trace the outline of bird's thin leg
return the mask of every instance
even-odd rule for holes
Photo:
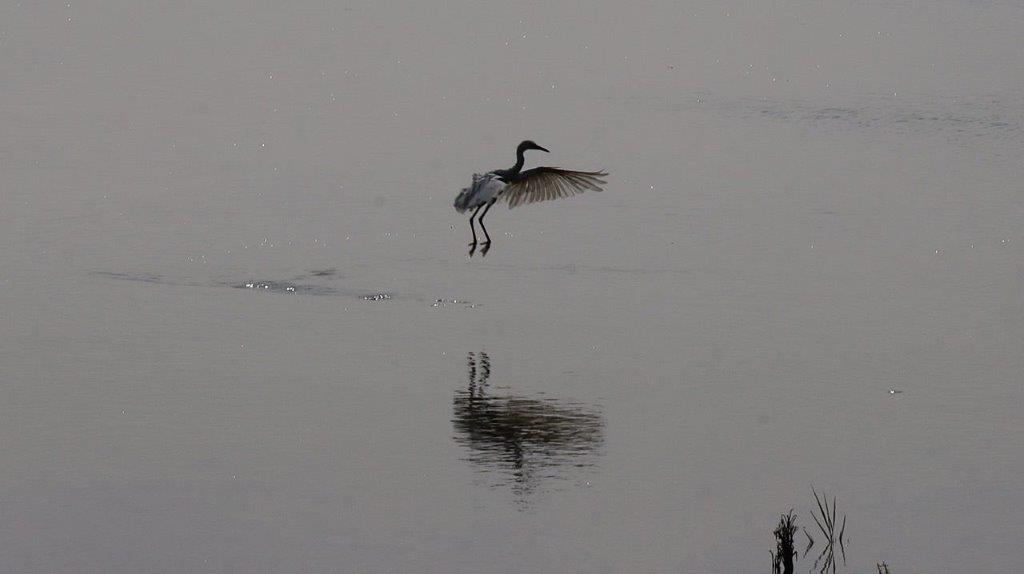
[[[478,242],[473,221],[476,216],[481,210],[485,206],[481,205],[476,209],[471,216],[469,221],[470,223],[473,240],[469,245],[471,248],[469,252],[469,256],[473,255],[476,249]]]
[[[486,238],[481,254],[485,256],[491,245],[491,240],[485,226],[483,222],[484,218],[491,207],[496,201],[496,199],[492,199],[486,206],[483,212],[480,216],[478,220]]]

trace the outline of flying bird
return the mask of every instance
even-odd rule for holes
[[[490,208],[499,200],[507,200],[510,209],[524,204],[572,196],[588,190],[600,191],[607,182],[603,180],[608,174],[602,171],[590,172],[569,170],[552,167],[539,167],[522,171],[525,162],[524,153],[529,150],[550,151],[527,139],[517,146],[517,163],[509,169],[501,169],[482,174],[473,174],[471,186],[461,190],[454,202],[454,207],[460,214],[475,208],[470,218],[472,237],[469,254],[474,255],[478,242],[473,220],[480,213],[478,221],[486,239],[481,250],[481,255],[486,255],[492,243],[483,221]]]

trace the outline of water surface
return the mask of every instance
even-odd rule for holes
[[[450,3],[443,5],[217,3],[212,6],[7,2],[0,10],[0,350],[0,561],[15,572],[767,572],[777,515],[795,506],[799,523],[810,526],[811,485],[836,495],[848,519],[847,572],[867,572],[884,559],[894,572],[1006,572],[1019,567],[1024,465],[1022,155],[1024,9],[1014,2],[943,0],[936,3],[656,2],[626,8],[617,3]],[[488,215],[494,246],[486,257],[467,258],[468,224],[450,205],[473,172],[510,166],[521,138],[550,148],[529,162],[612,173],[607,191]]]

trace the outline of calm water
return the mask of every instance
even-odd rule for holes
[[[799,524],[810,527],[811,485],[835,494],[848,519],[847,572],[867,572],[884,559],[894,572],[1008,572],[1020,568],[1024,499],[1024,186],[1024,8],[1018,2],[698,2],[679,4],[459,2],[430,5],[217,2],[212,6],[125,2],[0,3],[0,561],[9,572],[766,572],[777,515],[795,507]],[[606,192],[511,210],[498,205],[487,218],[495,244],[486,258],[465,256],[469,225],[450,206],[472,172],[510,166],[517,141],[529,138],[552,150],[528,161],[612,173]]]

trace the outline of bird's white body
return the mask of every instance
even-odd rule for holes
[[[506,186],[495,173],[473,174],[471,186],[461,190],[454,202],[455,209],[461,213],[485,205],[499,196]]]

